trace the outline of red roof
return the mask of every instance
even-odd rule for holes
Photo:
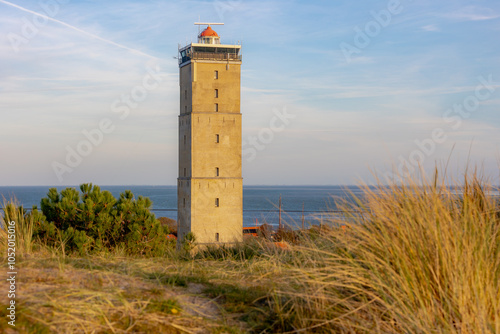
[[[217,33],[209,26],[200,34],[200,37],[209,37],[213,36],[215,37],[219,37]]]

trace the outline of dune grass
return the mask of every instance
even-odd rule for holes
[[[7,223],[14,221],[16,222],[15,231],[15,238],[16,248],[20,254],[19,255],[31,253],[33,241],[33,225],[36,218],[37,211],[31,214],[26,212],[23,207],[18,205],[15,199],[8,201],[4,198],[3,201],[3,220],[0,220],[3,228],[0,229],[0,245],[5,245],[7,238]]]
[[[302,257],[314,259],[311,263],[295,262],[293,280],[282,288],[283,296],[294,296],[290,307],[296,329],[341,332],[420,333],[500,333],[500,216],[498,199],[487,195],[491,189],[475,175],[466,178],[461,188],[451,189],[435,181],[418,185],[410,182],[405,185],[371,188],[365,186],[363,199],[357,199],[355,204],[343,204],[346,211],[360,210],[361,214],[351,215],[353,223],[343,232],[328,233],[322,236],[330,247],[316,248],[317,243],[305,245],[298,250]]]
[[[328,228],[300,233],[288,250],[274,247],[264,240],[251,240],[234,247],[209,248],[194,255],[168,252],[162,257],[150,258],[128,255],[124,249],[84,256],[62,254],[57,247],[47,247],[35,240],[31,242],[32,251],[20,260],[19,330],[31,333],[122,333],[126,332],[191,333],[274,333],[283,332],[306,333],[500,333],[500,217],[498,197],[488,195],[491,189],[486,181],[474,175],[464,178],[457,188],[446,187],[438,178],[419,184],[409,181],[402,185],[364,187],[364,195],[353,203],[343,203],[343,208],[350,213],[347,220],[323,222]],[[8,328],[3,315],[0,319],[0,328]],[[2,281],[0,289],[7,289]]]

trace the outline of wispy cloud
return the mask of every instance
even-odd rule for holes
[[[108,44],[127,50],[134,54],[145,56],[149,58],[157,59],[157,57],[152,56],[141,51],[136,49],[130,48],[126,46],[104,38],[88,32],[79,28],[56,19],[20,6],[4,0],[0,0],[0,3],[16,8],[23,11],[43,18],[62,25],[68,28],[83,34],[94,39],[96,39]]]
[[[437,25],[433,24],[428,24],[430,25],[426,25],[420,28],[424,31],[432,32],[436,32],[440,31],[440,29]]]
[[[500,14],[496,12],[490,8],[486,8],[474,6],[467,6],[455,11],[444,15],[445,17],[456,20],[463,21],[478,21],[489,20],[493,19],[500,18]]]
[[[242,92],[256,93],[273,94],[289,93],[289,90],[283,89],[261,89],[259,88],[242,86],[241,89]]]

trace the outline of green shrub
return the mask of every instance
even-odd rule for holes
[[[181,246],[182,244],[182,250],[188,253],[189,253],[193,250],[195,246],[196,238],[195,234],[192,232],[187,232],[182,239]]]
[[[152,203],[150,199],[139,196],[136,200],[131,191],[121,192],[119,200],[115,199],[109,191],[103,191],[97,186],[90,184],[82,184],[80,188],[81,194],[74,188],[67,188],[58,193],[57,189],[51,187],[46,198],[41,199],[41,208],[46,220],[35,226],[35,235],[49,245],[62,244],[66,251],[76,251],[82,254],[94,251],[111,250],[118,246],[125,247],[132,254],[138,254],[154,256],[163,254],[167,247],[166,236],[168,232],[167,228],[161,225],[150,210]]]

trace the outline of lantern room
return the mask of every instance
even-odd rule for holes
[[[210,25],[208,25],[208,26],[198,37],[198,43],[203,44],[220,44],[220,38],[216,32],[212,29]]]

